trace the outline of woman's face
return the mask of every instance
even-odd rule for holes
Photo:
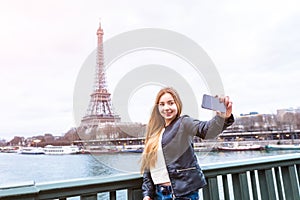
[[[158,107],[159,111],[161,115],[165,120],[166,126],[170,124],[176,117],[178,112],[178,109],[173,97],[172,96],[170,93],[166,93],[162,95],[159,100]]]

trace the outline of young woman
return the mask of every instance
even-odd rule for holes
[[[142,188],[144,197],[143,200],[170,200],[175,199],[182,200],[186,199],[195,200],[199,199],[198,194],[199,189],[206,185],[205,178],[194,154],[193,145],[193,137],[196,136],[203,138],[207,135],[215,137],[234,122],[232,114],[232,102],[230,102],[229,97],[219,98],[226,105],[226,113],[219,113],[209,121],[200,121],[187,116],[181,116],[182,107],[182,103],[179,96],[175,90],[171,88],[163,88],[158,92],[152,112],[148,123],[144,151],[142,155],[141,166],[141,171],[143,174],[143,183]]]

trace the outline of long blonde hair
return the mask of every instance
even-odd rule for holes
[[[159,138],[160,134],[163,129],[165,125],[165,121],[163,117],[161,115],[159,111],[158,106],[160,99],[164,94],[168,93],[172,96],[177,107],[178,112],[176,118],[181,115],[182,107],[182,103],[178,94],[174,89],[170,87],[167,87],[160,90],[157,95],[156,98],[147,127],[145,142],[145,147],[142,155],[141,162],[141,173],[142,173],[146,170],[150,170],[150,167],[154,167],[156,163],[157,159],[157,153]]]

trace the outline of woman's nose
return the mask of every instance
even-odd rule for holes
[[[167,105],[164,105],[163,109],[166,110],[170,108],[169,105],[165,104]]]

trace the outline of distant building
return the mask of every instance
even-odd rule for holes
[[[278,109],[277,112],[277,117],[278,121],[281,125],[284,128],[282,129],[293,130],[300,129],[300,108],[295,108],[297,109],[291,108],[287,108],[289,109]]]
[[[272,114],[258,114],[258,112],[251,112],[248,114],[241,114],[238,118],[237,116],[234,123],[231,127],[232,130],[241,131],[253,131],[268,130],[272,130],[276,129],[277,125],[276,120],[276,115]]]

